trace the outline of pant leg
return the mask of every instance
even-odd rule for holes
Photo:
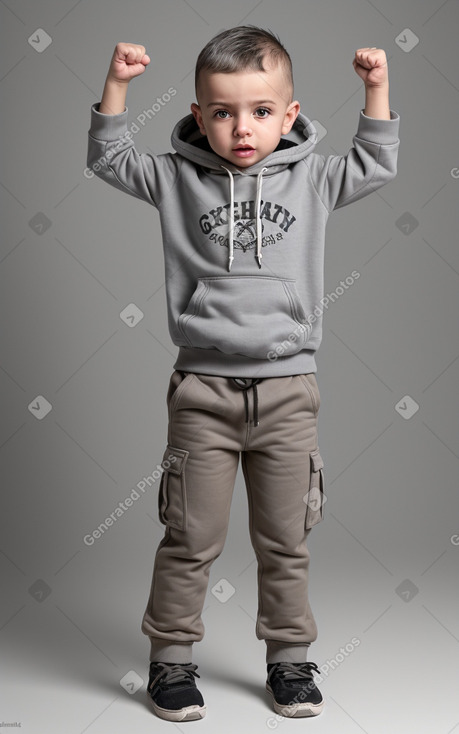
[[[310,487],[321,479],[316,469],[319,464],[317,421],[320,399],[316,379],[309,375],[268,379],[258,386],[259,398],[260,432],[254,427],[247,449],[242,456],[242,466],[248,494],[250,535],[258,564],[258,610],[255,635],[267,642],[267,662],[285,661],[306,662],[308,647],[317,637],[317,626],[310,607],[308,595],[309,555],[307,540],[312,525],[319,520],[318,507],[312,508],[308,505]],[[311,454],[317,464],[312,463]]]
[[[225,394],[222,378],[207,378],[205,383],[197,375],[189,373],[185,378],[177,371],[172,374],[167,400],[169,411],[168,443],[164,455],[163,464],[170,467],[163,473],[159,495],[159,517],[167,527],[156,551],[150,595],[142,623],[142,631],[151,638],[150,659],[171,662],[191,662],[191,644],[203,639],[204,627],[201,616],[208,585],[210,567],[222,551],[227,534],[232,496],[238,464],[240,447],[237,442],[237,423],[243,421],[242,406],[232,405]]]

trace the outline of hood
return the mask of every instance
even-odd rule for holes
[[[176,124],[171,135],[171,143],[176,152],[193,162],[216,173],[226,174],[222,167],[236,175],[241,175],[245,176],[258,174],[262,168],[268,168],[267,175],[278,172],[287,166],[304,158],[314,149],[317,142],[318,134],[311,121],[303,114],[299,113],[289,133],[281,138],[279,147],[265,158],[252,166],[247,167],[242,171],[225,159],[213,152],[207,142],[207,137],[202,135],[192,114],[187,115]]]
[[[202,135],[193,115],[191,113],[179,121],[174,128],[171,137],[171,143],[176,152],[185,158],[214,174],[225,175],[229,177],[230,201],[230,210],[228,238],[229,242],[228,253],[228,271],[230,271],[234,256],[233,238],[234,224],[234,176],[256,176],[256,226],[257,240],[255,256],[260,269],[262,257],[262,231],[260,215],[262,184],[263,175],[267,176],[280,172],[290,165],[304,158],[312,152],[317,142],[318,134],[311,121],[303,113],[298,114],[290,132],[282,137],[275,151],[257,163],[241,170],[225,159],[216,154],[210,147],[206,136]]]

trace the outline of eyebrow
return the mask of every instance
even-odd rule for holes
[[[250,104],[248,105],[253,106],[267,104],[275,105],[276,103],[274,101],[270,100],[258,100],[256,101],[248,103]],[[231,105],[229,103],[222,101],[218,101],[216,102],[212,102],[207,105],[207,107],[216,106],[230,107]]]

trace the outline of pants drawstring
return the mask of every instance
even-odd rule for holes
[[[255,427],[259,425],[258,412],[258,397],[257,384],[261,382],[263,378],[231,378],[233,382],[243,393],[245,405],[245,419],[246,423],[249,423],[249,411],[247,391],[251,388],[253,388],[254,407],[253,408],[253,422]]]

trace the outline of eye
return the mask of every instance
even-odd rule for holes
[[[230,114],[225,110],[218,110],[215,114],[214,116],[219,118],[220,119],[227,119],[226,115]]]
[[[263,118],[261,119],[268,117],[270,113],[270,111],[266,108],[258,108],[256,111],[259,117]]]

